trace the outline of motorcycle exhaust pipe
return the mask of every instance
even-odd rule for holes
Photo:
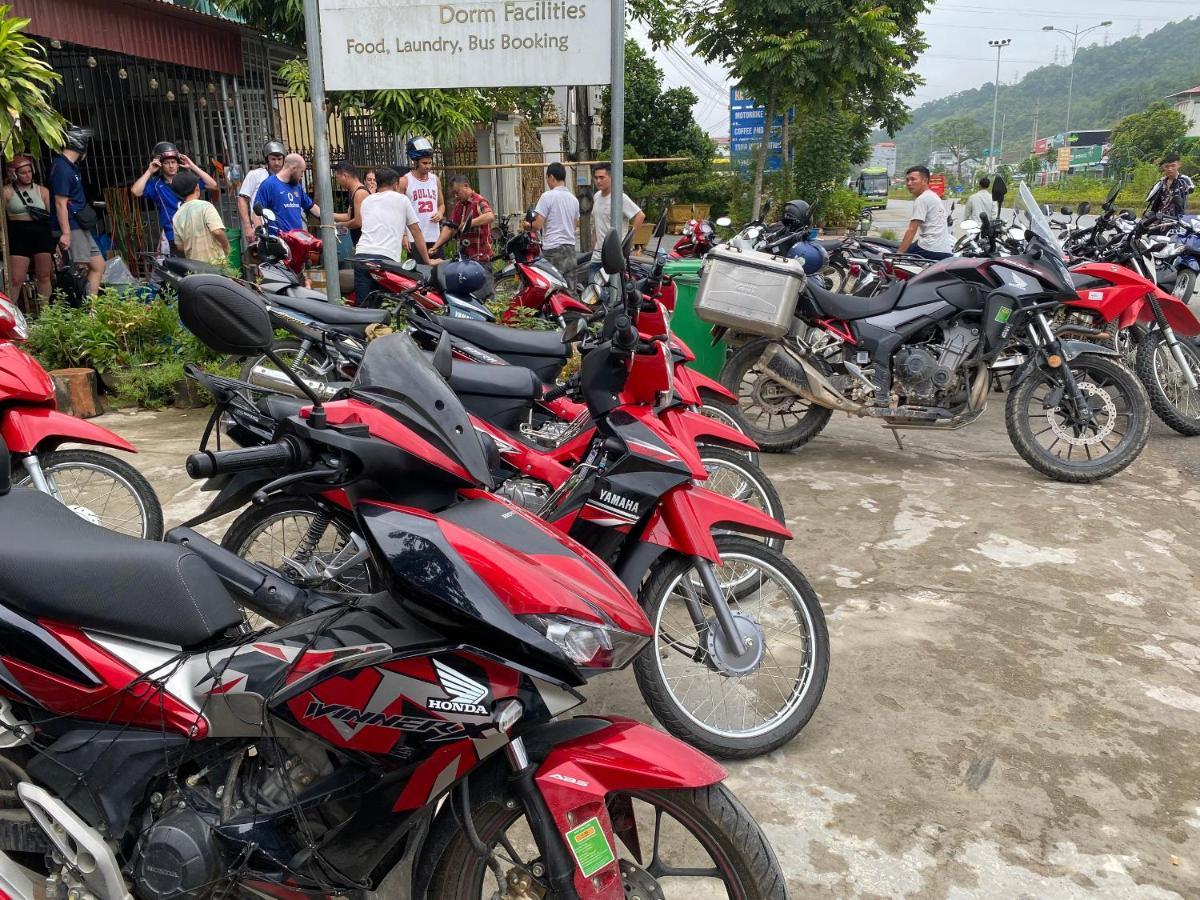
[[[866,415],[866,407],[845,398],[821,372],[804,358],[792,347],[779,342],[772,342],[759,360],[766,371],[769,377],[803,398],[824,407],[841,410],[857,415]]]
[[[251,368],[247,381],[255,386],[303,399],[308,399],[286,374],[275,368],[261,365],[256,365]],[[314,394],[324,400],[330,400],[346,383],[328,383],[301,377],[300,380],[312,390]]]

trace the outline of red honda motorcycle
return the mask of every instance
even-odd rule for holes
[[[88,522],[138,538],[160,540],[163,532],[163,513],[154,489],[134,467],[111,455],[93,450],[59,448],[64,444],[87,444],[136,453],[135,447],[111,431],[93,423],[56,411],[55,385],[38,361],[17,346],[28,338],[27,321],[16,306],[0,294],[0,433],[11,453],[11,477],[16,485],[32,487],[55,498]]]
[[[1053,323],[1058,332],[1108,344],[1121,353],[1145,387],[1153,410],[1165,424],[1183,435],[1200,436],[1200,337],[1200,321],[1191,306],[1132,270],[1113,263],[1090,262],[1070,268],[1078,298],[1066,302]]]
[[[572,295],[561,273],[541,255],[541,242],[536,232],[519,232],[506,241],[501,256],[511,263],[496,276],[498,284],[516,279],[517,287],[503,320],[510,321],[516,316],[515,309],[525,308],[534,310],[544,317],[564,326],[570,319],[588,315],[592,312],[590,307]],[[580,254],[581,264],[586,264],[585,254]]]

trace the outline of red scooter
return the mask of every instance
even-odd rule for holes
[[[714,222],[710,220],[692,219],[687,222],[683,229],[682,236],[676,243],[670,254],[671,258],[704,258],[717,242],[717,237],[714,226],[723,227],[731,227],[732,221],[727,217],[721,217]]]
[[[1200,320],[1190,305],[1160,288],[1131,269],[1112,263],[1091,262],[1070,268],[1079,299],[1067,301],[1055,321],[1056,331],[1092,340],[1103,340],[1121,352],[1146,388],[1153,410],[1165,424],[1183,435],[1200,436],[1200,337]]]
[[[516,316],[515,309],[524,308],[535,310],[544,317],[564,326],[570,319],[591,314],[591,308],[571,294],[561,273],[541,255],[541,242],[536,232],[525,231],[517,233],[508,239],[501,255],[511,263],[497,277],[497,282],[517,277],[519,286],[504,319],[509,322]]]
[[[62,444],[77,443],[108,447],[136,454],[136,448],[116,434],[96,424],[56,411],[55,385],[38,361],[17,346],[29,337],[24,315],[6,298],[0,295],[0,435],[10,450],[13,483],[34,488],[59,500],[88,522],[136,537],[159,541],[163,532],[163,512],[153,488],[135,468],[114,456],[93,450],[59,449]]]

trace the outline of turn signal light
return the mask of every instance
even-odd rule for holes
[[[1062,366],[1062,360],[1061,356],[1054,354],[1055,355],[1050,355],[1047,359],[1048,364],[1052,367],[1056,368]]]

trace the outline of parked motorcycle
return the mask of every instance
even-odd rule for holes
[[[830,292],[809,280],[796,295],[796,324],[789,335],[746,344],[728,360],[721,379],[739,395],[749,432],[764,449],[787,450],[810,440],[825,426],[834,409],[881,420],[887,428],[960,428],[978,419],[987,402],[993,362],[1016,347],[1026,359],[1009,388],[1005,422],[1014,448],[1034,468],[1057,481],[1088,482],[1107,478],[1129,465],[1142,451],[1149,429],[1149,402],[1140,383],[1119,363],[1119,354],[1111,348],[1059,338],[1049,321],[1062,302],[1077,297],[1059,244],[1024,183],[1020,193],[1030,222],[1027,251],[1010,257],[944,260],[906,280],[894,280],[883,292],[867,298]],[[997,177],[992,195],[1000,204],[1007,188]]]
[[[157,541],[163,536],[163,509],[152,487],[133,466],[111,455],[91,449],[60,449],[62,444],[82,443],[137,453],[132,444],[102,426],[56,411],[55,385],[37,360],[17,346],[28,338],[27,322],[18,308],[0,294],[0,433],[10,452],[2,472],[18,486],[31,487],[55,498],[88,522],[134,537]]]
[[[684,226],[681,237],[675,244],[670,253],[671,258],[703,258],[718,241],[716,228],[728,228],[732,226],[732,220],[726,216],[713,220],[690,219]]]
[[[596,562],[534,519],[478,490],[488,478],[483,448],[422,354],[399,356],[411,395],[445,407],[434,422],[400,396],[364,380],[351,398],[292,422],[278,444],[204,458],[214,474],[269,463],[288,480],[346,492],[388,589],[350,604],[295,588],[185,529],[171,533],[174,543],[145,542],[96,528],[36,491],[10,491],[8,450],[0,440],[0,588],[11,640],[2,670],[6,825],[0,837],[0,893],[14,900],[64,896],[106,898],[333,897],[372,891],[388,876],[404,896],[454,899],[493,892],[616,900],[638,893],[662,897],[661,877],[688,878],[689,889],[749,897],[785,898],[783,875],[764,834],[721,782],[724,770],[699,752],[636,721],[609,718],[556,719],[583,700],[578,690],[590,675],[623,667],[646,642],[650,625],[627,592]],[[255,296],[229,287],[205,295],[203,311],[181,297],[181,314],[222,353],[270,346],[271,321]],[[443,516],[376,499],[368,485],[414,481],[459,498]],[[249,634],[230,590],[245,604],[279,618],[303,610],[290,625]],[[356,416],[397,439],[394,445],[370,436]],[[398,337],[379,343],[373,358],[386,360]],[[703,864],[671,865],[698,853]],[[674,838],[660,843],[664,821]]]

